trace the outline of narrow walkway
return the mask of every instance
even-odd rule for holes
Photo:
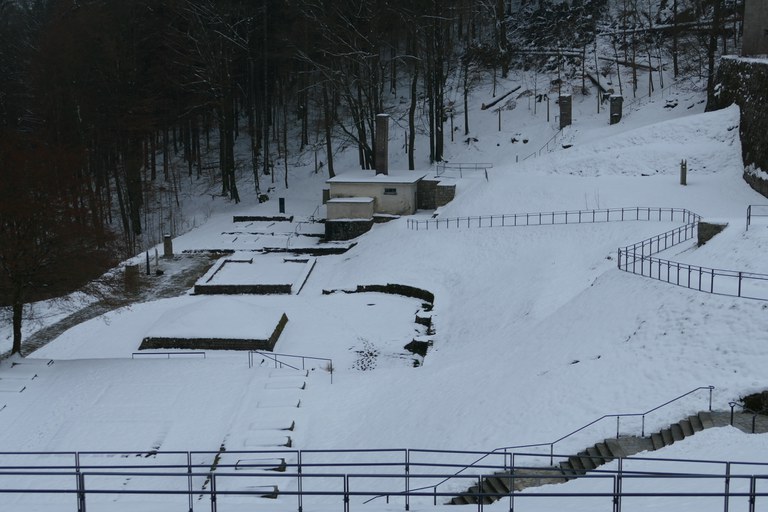
[[[174,256],[173,260],[163,260],[161,266],[164,270],[163,275],[141,275],[137,292],[124,291],[120,294],[117,290],[110,296],[78,310],[58,321],[35,332],[28,338],[22,341],[22,355],[27,356],[55,339],[67,330],[79,324],[120,308],[147,301],[183,295],[193,287],[195,282],[213,265],[220,255],[200,254]],[[0,360],[10,357],[10,351],[0,355]]]

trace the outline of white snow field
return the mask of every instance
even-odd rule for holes
[[[26,359],[13,358],[0,362],[0,450],[4,452],[138,452],[132,455],[80,453],[85,488],[129,491],[85,495],[88,511],[249,510],[346,510],[341,495],[309,495],[297,504],[296,450],[302,450],[303,491],[377,490],[391,494],[440,482],[424,474],[453,474],[480,456],[474,453],[448,455],[418,450],[490,451],[500,447],[550,443],[606,414],[644,412],[699,387],[713,386],[712,407],[719,410],[746,394],[766,389],[768,302],[707,294],[618,271],[616,249],[674,228],[681,222],[638,221],[548,226],[412,230],[404,217],[376,226],[344,254],[319,256],[300,293],[291,295],[210,297],[192,294],[133,305],[74,327]],[[498,132],[496,113],[473,110],[473,143],[457,138],[447,149],[451,162],[493,162],[488,174],[442,175],[457,184],[457,199],[437,212],[420,212],[411,219],[633,207],[684,208],[728,227],[700,249],[692,240],[661,253],[660,257],[707,267],[768,273],[763,251],[768,244],[768,219],[759,219],[745,232],[746,206],[768,203],[743,182],[737,107],[704,114],[700,93],[674,92],[677,108],[664,108],[671,92],[647,101],[617,126],[607,127],[607,113],[593,114],[594,98],[575,98],[575,123],[563,136],[572,147],[531,157],[555,132],[539,108],[536,116],[521,103]],[[252,237],[234,237],[233,214],[274,215],[278,205],[246,196],[240,206],[219,204],[205,224],[173,240],[175,251],[286,246],[319,203],[323,176],[298,165],[289,190],[275,185],[295,218],[293,228],[261,226],[258,245]],[[298,369],[278,368],[269,356],[240,352],[172,353],[132,357],[144,337],[156,332],[180,336],[259,337],[275,313],[290,318],[274,352],[319,359],[281,358]],[[768,463],[768,438],[727,427],[710,429],[646,457]],[[623,492],[691,492],[691,497],[625,497],[623,511],[675,510],[682,512],[723,510],[723,498],[692,496],[722,491],[724,480],[635,478],[625,478]],[[515,496],[515,511],[612,511],[613,476],[530,489]],[[59,488],[61,493],[0,493],[0,510],[41,511],[77,510],[76,475],[61,468],[58,475],[0,475],[0,490]],[[709,390],[700,390],[645,417],[645,432],[652,432],[709,407]],[[556,444],[555,453],[572,454],[616,433],[616,420],[598,423]],[[724,464],[695,463],[655,464],[625,461],[626,471],[660,471],[725,474]],[[342,293],[360,286],[390,283],[416,287],[434,294],[433,310],[420,299],[380,293]],[[71,466],[74,453],[44,455],[0,455],[1,466]],[[351,510],[405,510],[403,496],[375,499],[352,495]],[[733,465],[732,492],[747,492],[750,482],[738,475],[768,474],[768,466]],[[484,470],[473,468],[440,487],[440,492],[461,492]],[[130,465],[148,476],[101,474],[94,467]],[[425,358],[406,351],[404,346],[414,339],[433,342]],[[434,510],[432,497],[411,497],[410,510]],[[186,491],[191,484],[194,495],[129,494],[142,489]],[[541,493],[606,493],[592,498],[545,498]],[[640,419],[622,419],[621,434],[640,434]],[[222,496],[212,505],[210,491],[244,490],[252,496]],[[296,281],[296,271],[280,267],[273,282]],[[414,466],[409,485],[403,482],[405,448]],[[688,161],[688,186],[679,185],[680,160]],[[731,498],[731,510],[750,510],[745,497]],[[356,168],[348,154],[337,161],[337,171]],[[353,463],[373,459],[392,465],[369,469]],[[174,474],[151,475],[163,465],[180,465]],[[405,156],[392,149],[391,166],[403,165]],[[507,498],[486,507],[499,511],[511,508]],[[434,333],[416,321],[416,316],[432,318]],[[453,467],[417,467],[421,461],[448,463]],[[222,468],[213,483],[204,475],[217,464]],[[313,450],[391,450],[364,454]],[[283,493],[276,499],[261,498],[275,486]],[[768,508],[768,497],[758,497],[755,511]],[[270,471],[284,460],[290,465],[285,473]],[[188,461],[198,469],[191,478],[185,472]],[[372,471],[396,477],[354,476]],[[765,494],[768,482],[757,480],[757,491]],[[255,265],[267,256],[250,251]],[[402,140],[397,127],[391,140]]]

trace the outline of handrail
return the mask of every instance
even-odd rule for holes
[[[454,163],[442,162],[437,164],[436,175],[437,177],[444,173],[446,169],[458,170],[461,178],[463,178],[463,171],[477,171],[481,170],[485,171],[486,178],[487,180],[487,170],[494,167],[492,163]]]
[[[285,354],[255,350],[248,351],[249,364],[249,368],[254,367],[254,354],[256,354],[272,361],[275,363],[275,368],[281,367],[279,368],[287,367],[294,370],[301,371],[307,370],[306,365],[306,361],[318,361],[326,363],[326,367],[322,368],[330,374],[331,382],[333,384],[333,373],[335,369],[333,365],[333,360],[328,358],[289,354]],[[286,358],[301,359],[301,368],[289,364],[279,359],[280,358]]]
[[[748,231],[749,227],[751,224],[751,217],[768,217],[768,214],[752,214],[752,207],[760,208],[764,208],[768,209],[768,205],[759,205],[747,205],[746,222],[746,230]]]
[[[381,487],[391,488],[391,481],[401,481],[405,490],[382,495],[403,497],[408,511],[411,498],[421,498],[423,503],[430,501],[437,506],[437,499],[457,496],[453,490],[425,491],[430,487],[409,488],[409,480],[432,480],[451,476],[439,471],[420,474],[393,472],[376,473],[362,470],[341,471],[342,464],[328,464],[328,470],[321,472],[305,472],[297,465],[295,471],[275,472],[259,475],[270,483],[297,481],[297,486],[280,486],[279,491],[272,485],[253,486],[253,473],[238,472],[230,466],[216,468],[181,465],[162,471],[138,471],[126,465],[101,468],[70,467],[65,470],[44,467],[23,471],[0,466],[0,481],[7,479],[8,484],[0,486],[0,495],[59,495],[64,499],[77,495],[77,506],[70,504],[72,510],[84,510],[89,496],[108,495],[185,496],[190,498],[189,510],[193,510],[193,498],[211,500],[211,510],[215,510],[218,497],[233,496],[263,496],[274,493],[276,497],[295,498],[298,512],[302,510],[305,498],[343,497],[345,512],[350,512],[351,498],[368,499],[365,504],[381,494]],[[595,470],[578,478],[607,482],[604,491],[600,487],[584,490],[556,487],[546,492],[519,493],[512,487],[509,492],[501,492],[482,483],[497,470],[514,470],[514,478],[563,479],[561,474],[543,475],[526,466],[500,467],[459,478],[478,487],[469,495],[478,501],[478,511],[483,511],[483,499],[509,498],[511,511],[515,499],[534,499],[550,497],[591,498],[602,497],[611,499],[618,511],[624,498],[670,497],[691,497],[726,500],[739,497],[748,498],[751,510],[755,510],[756,499],[768,497],[762,483],[768,482],[768,463],[713,460],[634,457],[620,458],[616,467]],[[694,481],[707,488],[696,492],[668,484],[682,480]],[[650,483],[645,487],[624,491],[621,480]],[[705,468],[683,471],[677,469],[680,464],[701,464]],[[650,471],[643,469],[643,464],[652,460],[660,470]],[[29,485],[30,481],[51,479],[56,478],[56,483]],[[319,481],[329,482],[321,486],[303,486],[301,482]],[[666,483],[661,489],[651,486],[651,482]],[[742,489],[727,485],[735,482],[742,482]],[[159,478],[166,479],[161,488],[156,483]],[[24,485],[15,484],[18,478],[24,478]],[[194,480],[206,482],[203,486],[193,484]],[[723,482],[723,486],[715,487],[713,482]],[[711,471],[705,466],[716,466],[717,470]],[[758,479],[762,486],[759,492],[756,484]],[[520,453],[520,457],[537,455]]]
[[[487,453],[455,474],[456,476],[475,466],[490,456],[497,453],[507,453],[509,450],[545,446],[550,446],[550,464],[553,461],[554,445],[607,418],[617,418],[617,439],[620,434],[618,430],[619,426],[618,420],[622,417],[633,417],[642,416],[643,420],[642,425],[642,435],[644,438],[645,416],[659,409],[688,396],[698,391],[706,389],[709,390],[709,410],[712,411],[712,392],[715,388],[711,386],[701,386],[685,393],[647,411],[638,413],[610,414],[604,415],[565,435],[552,442],[510,446],[497,448]],[[436,488],[451,479],[447,478],[433,486],[427,486],[426,488]]]
[[[150,358],[153,356],[165,356],[166,359],[169,359],[173,357],[196,356],[201,356],[205,359],[207,354],[203,351],[179,351],[177,352],[133,352],[130,359],[134,359],[137,357],[146,357]]]

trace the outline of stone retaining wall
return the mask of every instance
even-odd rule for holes
[[[741,109],[740,129],[744,166],[768,172],[768,60],[744,59],[732,57],[724,57],[719,64],[715,79],[715,93],[708,105],[708,110],[724,108],[736,103]],[[768,182],[751,174],[748,170],[745,174],[745,178],[752,188],[764,195],[768,196]]]

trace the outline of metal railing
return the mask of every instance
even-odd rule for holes
[[[637,221],[680,221],[687,224],[698,222],[700,216],[686,209],[677,208],[643,207],[625,207],[621,208],[520,213],[444,218],[427,219],[423,220],[413,219],[407,219],[407,228],[414,230],[430,230],[458,228],[509,227],[551,225]]]
[[[133,352],[131,356],[132,359],[141,358],[163,358],[170,359],[174,357],[199,357],[206,358],[206,353],[203,351],[178,351],[174,352]]]
[[[751,224],[752,217],[768,217],[768,205],[748,205],[746,215],[746,230],[748,230]],[[754,213],[753,208],[758,211],[763,213]]]
[[[437,164],[436,171],[436,175],[439,176],[449,170],[458,171],[461,178],[463,176],[463,171],[485,171],[487,177],[487,170],[493,168],[493,163],[456,163],[442,162]]]
[[[482,463],[490,457],[502,456],[505,460],[513,455],[513,451],[517,450],[544,447],[550,448],[548,455],[551,466],[554,462],[554,449],[557,444],[591,427],[608,419],[616,419],[616,437],[621,437],[621,418],[641,417],[641,437],[645,437],[645,424],[646,416],[702,390],[708,390],[708,410],[712,411],[712,394],[715,386],[702,386],[691,390],[649,410],[635,413],[606,414],[551,442],[517,445],[497,448],[484,454],[473,462],[460,469],[454,476],[457,476],[471,469],[482,468]],[[426,451],[418,450],[412,450],[412,452],[436,453],[449,453],[436,450]],[[434,485],[435,489],[447,482],[452,478],[447,478]]]
[[[192,463],[149,465],[107,464],[0,466],[0,496],[5,503],[16,495],[19,507],[29,506],[39,499],[61,511],[85,512],[91,503],[99,510],[125,510],[130,503],[120,503],[119,497],[129,501],[138,497],[171,510],[221,510],[251,510],[255,502],[236,502],[236,498],[269,498],[273,510],[302,510],[308,505],[336,506],[346,512],[384,494],[387,498],[401,500],[406,511],[413,504],[420,506],[433,505],[461,494],[452,489],[441,490],[421,485],[424,481],[452,477],[465,488],[474,485],[472,492],[460,493],[476,499],[478,512],[482,512],[485,499],[509,499],[509,510],[514,510],[515,501],[557,498],[596,500],[592,509],[619,512],[623,502],[645,499],[697,498],[697,502],[710,503],[714,500],[727,512],[734,509],[755,512],[768,494],[768,463],[687,459],[632,457],[615,459],[613,465],[578,474],[579,478],[606,483],[592,488],[554,486],[543,492],[528,493],[515,490],[514,479],[536,478],[542,481],[564,482],[564,475],[553,468],[550,473],[520,462],[538,454],[518,453],[502,465],[478,467],[478,472],[457,477],[445,474],[445,464],[407,464],[409,451],[400,449],[405,459],[394,463],[347,462],[318,464],[301,463],[301,452],[292,452],[298,461],[288,465],[285,471],[269,471],[266,466],[252,465],[249,471],[240,471],[232,464],[205,465]],[[484,483],[488,477],[500,477],[510,482],[510,492],[500,492]],[[211,456],[214,452],[174,452],[190,461],[200,454]],[[102,453],[97,455],[122,460],[136,454]],[[6,454],[0,456],[51,455],[57,454]],[[78,460],[86,454],[68,453]],[[425,471],[417,473],[409,470],[417,466]],[[344,455],[344,451],[322,453]]]
[[[536,151],[535,151],[523,158],[523,161],[525,161],[532,157],[541,156],[544,151],[548,152],[552,152],[556,146],[557,138],[564,134],[564,128],[559,128],[550,139],[546,142]],[[553,144],[553,149],[550,149],[550,144]]]
[[[248,351],[248,358],[249,368],[254,368],[256,357],[262,357],[262,361],[270,361],[274,366],[274,368],[286,368],[301,371],[320,369],[329,373],[332,384],[334,368],[332,359],[300,355],[284,354],[254,350]],[[311,362],[317,362],[322,363],[322,366],[312,365]],[[290,360],[293,364],[287,362],[286,360]]]

